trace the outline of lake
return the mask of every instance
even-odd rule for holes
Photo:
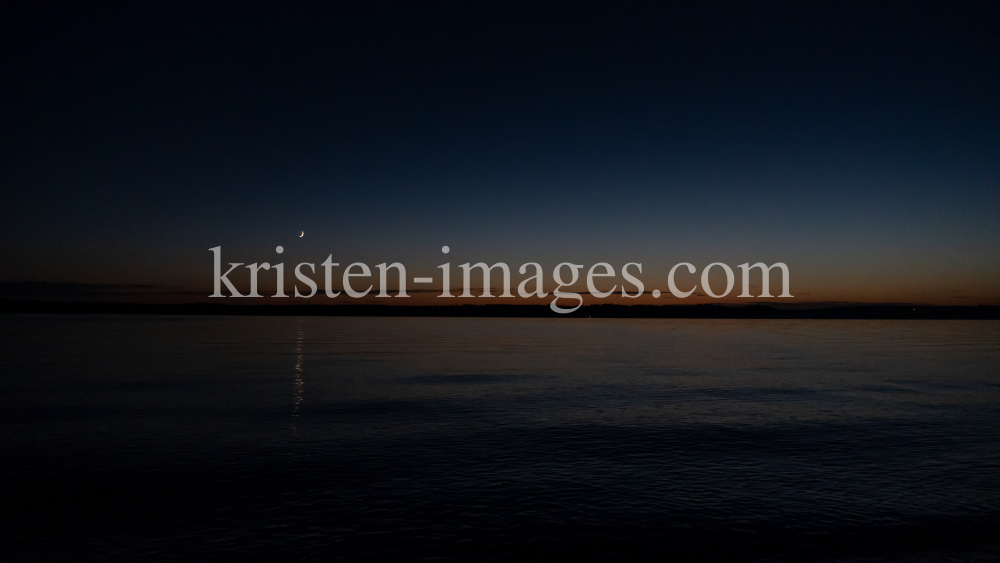
[[[0,315],[0,446],[2,453],[2,561],[288,560],[599,561],[611,560],[822,561],[997,560],[1000,550],[1000,321],[946,321],[428,318],[52,315]]]

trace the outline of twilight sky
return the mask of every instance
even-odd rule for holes
[[[136,2],[94,7],[43,5],[3,7],[0,89],[3,149],[0,153],[0,282],[61,282],[163,286],[163,291],[208,295],[212,284],[212,247],[222,245],[225,262],[285,261],[288,272],[299,262],[404,262],[411,276],[435,275],[437,264],[504,260],[515,270],[524,262],[584,264],[642,262],[645,288],[666,290],[666,272],[677,262],[738,264],[782,261],[790,266],[795,301],[901,302],[967,305],[1000,303],[1000,5],[992,2],[773,3],[687,7],[608,3],[580,5],[440,2],[331,2],[247,8]]]

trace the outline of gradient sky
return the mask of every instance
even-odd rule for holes
[[[0,183],[0,281],[162,285],[166,290],[204,292],[212,285],[211,247],[222,245],[226,262],[275,261],[274,246],[285,246],[284,262],[320,262],[330,253],[339,263],[403,261],[412,275],[434,275],[436,264],[504,260],[514,269],[523,262],[642,263],[645,288],[666,290],[665,274],[676,262],[786,262],[797,301],[901,302],[972,305],[1000,303],[1000,9],[997,3],[753,3],[688,7],[572,3],[512,8],[510,3],[351,3],[231,8],[153,3],[90,6],[6,6],[3,17]]]

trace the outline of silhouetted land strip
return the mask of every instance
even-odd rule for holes
[[[606,304],[584,306],[568,315],[558,315],[544,305],[505,305],[404,306],[368,305],[237,305],[206,303],[178,304],[150,304],[0,300],[0,312],[9,313],[207,315],[322,316],[460,317],[518,317],[673,318],[764,319],[969,319],[1000,320],[1000,306],[916,306],[892,305],[849,306],[788,310],[759,305],[746,306],[700,305],[637,305],[629,306]]]

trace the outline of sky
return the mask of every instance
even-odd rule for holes
[[[1000,6],[991,2],[770,2],[699,4],[589,3],[348,2],[190,5],[155,2],[65,6],[41,3],[3,7],[1,59],[0,282],[9,287],[115,288],[115,293],[170,294],[181,300],[206,300],[213,283],[212,247],[221,246],[225,262],[285,261],[287,288],[296,262],[403,262],[410,276],[435,276],[437,264],[505,261],[514,272],[524,262],[539,262],[549,274],[557,263],[642,263],[645,289],[666,291],[667,272],[678,262],[692,262],[699,272],[710,263],[783,262],[790,268],[792,301],[1000,305]],[[640,299],[645,303],[740,302],[735,292],[726,298]]]

